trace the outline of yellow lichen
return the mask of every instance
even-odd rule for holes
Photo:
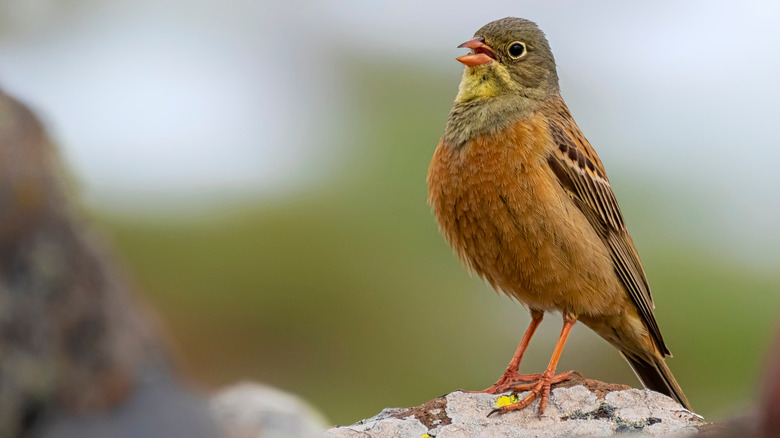
[[[513,404],[518,403],[519,401],[519,397],[515,394],[514,394],[507,396],[503,395],[498,397],[495,402],[495,407],[499,408]]]

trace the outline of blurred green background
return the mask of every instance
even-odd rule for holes
[[[439,234],[426,202],[426,169],[457,89],[460,72],[455,48],[488,20],[512,14],[539,20],[550,36],[559,61],[564,98],[605,163],[653,288],[659,325],[675,357],[668,362],[697,411],[712,421],[748,408],[759,392],[764,355],[778,321],[780,294],[776,193],[778,178],[764,171],[772,140],[770,124],[737,134],[728,121],[744,117],[712,107],[713,85],[741,76],[705,63],[721,54],[707,52],[710,31],[746,11],[722,8],[691,30],[690,24],[709,3],[675,9],[659,24],[656,12],[601,3],[591,9],[568,2],[528,3],[523,11],[499,1],[470,16],[465,7],[426,8],[415,21],[412,4],[368,7],[346,1],[299,13],[302,3],[284,7],[235,1],[226,11],[214,2],[195,2],[197,9],[180,2],[112,2],[100,8],[86,0],[65,8],[39,1],[43,15],[21,11],[19,2],[2,2],[2,6],[32,19],[24,26],[6,20],[0,81],[43,113],[82,185],[88,214],[127,262],[145,299],[151,303],[172,336],[187,374],[210,389],[246,378],[262,381],[304,396],[335,424],[348,424],[391,406],[413,406],[458,388],[481,389],[493,383],[504,370],[530,318],[525,309],[468,275]],[[579,370],[589,378],[639,385],[615,350],[579,324],[568,343],[559,368]],[[169,65],[163,56],[141,64],[145,75],[110,70],[114,48],[86,50],[60,42],[62,54],[48,45],[60,32],[90,43],[108,29],[126,29],[129,41],[147,31],[169,37],[136,46],[127,42],[129,59],[168,44],[175,62]],[[236,78],[218,69],[211,95],[232,98],[197,100],[204,88],[197,80],[166,101],[164,73],[178,86],[194,59],[206,66],[221,42],[249,64],[229,64],[243,73],[236,89],[222,87]],[[549,314],[531,345],[521,370],[535,373],[546,365],[560,329],[560,316]],[[104,88],[92,89],[82,75],[59,71],[46,76],[41,62],[81,65]],[[664,57],[645,56],[660,41],[642,32],[650,29],[683,42]],[[306,26],[339,17],[323,39]],[[736,108],[746,95],[724,93],[718,100]],[[132,106],[131,90],[150,94]],[[87,98],[68,99],[72,85]],[[101,96],[123,90],[109,105]],[[764,73],[749,74],[759,83]]]

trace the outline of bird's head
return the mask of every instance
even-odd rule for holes
[[[478,99],[488,99],[505,95],[519,95],[534,99],[543,99],[558,91],[558,79],[554,59],[545,35],[534,22],[521,18],[507,17],[487,24],[476,32],[473,39],[458,46],[470,49],[471,53],[455,58],[466,66],[463,75],[456,101],[463,103]]]

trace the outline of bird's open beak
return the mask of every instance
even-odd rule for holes
[[[484,38],[480,37],[474,39],[466,42],[458,46],[458,48],[468,48],[472,50],[472,53],[455,58],[458,61],[469,67],[486,64],[496,59],[494,51],[484,43]]]

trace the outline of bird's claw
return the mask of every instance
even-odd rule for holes
[[[479,391],[465,391],[468,393],[476,393],[499,394],[516,390],[513,388],[518,385],[518,382],[537,382],[542,377],[543,373],[527,374],[521,374],[514,372],[516,373],[506,373],[495,383],[489,388]]]
[[[576,373],[575,371],[568,371],[554,376],[552,371],[546,371],[539,375],[536,383],[528,383],[514,384],[509,387],[512,392],[528,391],[532,392],[518,402],[496,408],[489,412],[487,416],[489,417],[495,414],[503,414],[508,412],[525,408],[538,398],[540,398],[540,402],[538,414],[540,418],[545,411],[550,395],[552,384],[561,382],[570,379],[572,375]]]

